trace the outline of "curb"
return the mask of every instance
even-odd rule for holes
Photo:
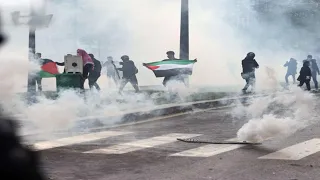
[[[74,127],[64,129],[60,129],[56,131],[39,131],[35,130],[30,133],[25,133],[20,136],[30,136],[45,133],[61,133],[71,131],[71,132],[76,131],[82,132],[83,131],[87,131],[93,129],[109,128],[116,125],[124,125],[129,123],[133,123],[143,121],[161,116],[166,116],[176,114],[189,112],[200,109],[204,110],[206,109],[224,107],[224,108],[231,107],[233,103],[241,101],[243,104],[247,104],[247,100],[257,97],[267,96],[269,94],[262,94],[258,95],[244,96],[239,97],[225,98],[217,99],[213,100],[199,101],[177,104],[170,104],[158,106],[155,108],[148,108],[137,110],[130,112],[116,113],[112,115],[108,116],[98,116],[84,117],[76,119]]]

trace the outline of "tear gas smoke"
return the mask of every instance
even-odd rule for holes
[[[234,117],[240,117],[246,119],[250,119],[238,130],[237,135],[238,139],[242,141],[255,142],[261,142],[272,138],[276,139],[285,138],[304,128],[317,122],[316,116],[318,115],[316,109],[316,98],[311,94],[302,90],[299,87],[291,86],[289,93],[281,94],[275,94],[253,99],[249,106],[245,106],[239,105],[234,109],[233,114]]]
[[[319,36],[315,32],[319,24],[311,18],[304,18],[301,13],[305,12],[305,16],[316,17],[320,14],[316,9],[317,3],[294,3],[293,1],[257,0],[212,1],[208,0],[196,1],[190,1],[190,58],[198,58],[199,62],[195,64],[194,73],[190,79],[191,85],[242,85],[242,80],[240,76],[241,68],[241,61],[249,50],[256,52],[260,67],[267,66],[273,67],[278,74],[278,78],[285,73],[284,62],[293,56],[299,59],[305,58],[307,54],[312,53],[316,55],[316,48],[314,44]],[[128,54],[136,63],[139,69],[138,79],[140,85],[161,85],[161,79],[155,78],[152,72],[142,66],[142,62],[156,61],[166,58],[164,53],[168,50],[175,50],[178,56],[179,42],[180,0],[167,1],[159,0],[139,0],[139,2],[123,0],[116,1],[108,0],[75,0],[71,1],[48,1],[46,8],[47,14],[55,14],[49,28],[39,29],[37,33],[37,51],[42,52],[45,57],[58,61],[62,61],[64,55],[68,53],[74,53],[79,46],[95,54],[98,59],[104,61],[108,55],[114,56],[117,61],[122,54]],[[27,32],[25,27],[17,27],[11,32],[12,27],[8,27],[14,38],[10,43],[15,48],[19,45],[27,46]],[[28,13],[27,5],[25,8],[16,9],[12,8],[5,9],[8,24],[10,10],[21,10]],[[264,72],[257,71],[257,83],[260,84]],[[308,10],[312,10],[313,14],[307,15]],[[142,11],[148,16],[139,16]],[[8,48],[5,52],[16,51]]]
[[[263,1],[240,0],[235,0],[231,2],[222,0],[190,1],[190,58],[198,58],[193,74],[190,78],[190,85],[195,86],[204,86],[231,85],[242,86],[243,81],[240,76],[241,68],[241,61],[248,51],[253,51],[257,54],[256,58],[261,67],[257,72],[257,90],[274,89],[277,83],[273,79],[267,86],[263,80],[267,77],[278,78],[284,76],[285,70],[282,65],[291,57],[303,58],[308,54],[317,52],[317,47],[313,44],[319,36],[313,29],[319,29],[319,25],[312,19],[291,19],[290,13],[314,7],[314,4],[298,4],[291,1],[264,1],[272,4],[272,8],[265,7]],[[41,52],[45,58],[61,62],[66,54],[75,54],[76,48],[82,48],[95,55],[100,60],[104,62],[107,56],[113,56],[117,62],[121,55],[128,54],[140,70],[137,76],[140,85],[161,85],[161,79],[155,78],[153,72],[141,66],[143,62],[156,61],[166,58],[164,53],[168,50],[174,50],[178,56],[179,42],[180,0],[141,0],[137,1],[119,0],[74,0],[70,1],[47,1],[46,14],[55,14],[49,28],[37,29],[37,52]],[[126,95],[122,97],[127,103],[121,103],[117,100],[115,92],[109,90],[104,75],[99,81],[103,90],[100,96],[92,94],[89,99],[85,102],[76,94],[69,92],[62,93],[57,101],[40,98],[38,105],[28,106],[14,94],[25,90],[28,65],[28,29],[24,26],[12,27],[10,12],[19,10],[23,14],[28,14],[29,5],[25,3],[14,5],[4,3],[5,7],[3,11],[4,16],[5,30],[10,35],[10,40],[7,45],[0,53],[2,62],[1,71],[3,87],[1,91],[1,97],[6,110],[12,113],[20,113],[31,119],[44,129],[54,129],[71,123],[71,119],[84,115],[99,115],[131,108],[138,106],[154,106],[153,102],[143,95],[136,96]],[[269,102],[281,103],[279,98],[269,98],[268,102],[260,99],[260,113],[255,113],[258,100],[245,110],[253,115],[252,119],[261,119],[262,111],[269,106]],[[238,136],[244,139],[252,139],[250,134],[244,135],[246,130],[241,129]],[[192,91],[182,90],[176,86],[182,98]],[[296,106],[288,108],[299,106],[301,92],[296,92]],[[300,116],[299,112],[295,110],[295,120]],[[271,115],[263,117],[275,119],[279,117]],[[270,67],[268,73],[263,70],[265,66]],[[47,82],[54,86],[54,81],[49,80]],[[314,16],[318,15],[319,11],[315,11]],[[44,90],[54,90],[46,88],[44,83]],[[249,129],[254,126],[245,126]],[[286,120],[291,122],[290,118]]]

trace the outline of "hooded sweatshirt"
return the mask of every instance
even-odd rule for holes
[[[88,55],[86,51],[82,49],[78,49],[77,51],[78,55],[80,55],[82,57],[83,63],[84,66],[88,64],[92,64],[94,67],[94,63],[90,56]]]
[[[309,66],[309,62],[307,61],[303,63],[303,66],[300,71],[300,76],[299,78],[301,82],[301,80],[304,81],[308,80],[310,81],[311,74],[311,70]],[[308,76],[309,78],[307,78]]]

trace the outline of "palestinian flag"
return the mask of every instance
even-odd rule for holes
[[[196,60],[165,60],[156,62],[148,63],[144,63],[143,65],[147,67],[149,69],[153,71],[156,77],[176,76],[179,75],[183,74],[188,75],[192,75],[193,67],[194,63],[198,61]]]
[[[42,66],[41,65],[41,70],[40,73],[39,71],[40,77],[45,78],[55,77],[56,74],[60,74],[59,73],[56,63],[49,59],[43,59]]]

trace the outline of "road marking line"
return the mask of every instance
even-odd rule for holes
[[[288,147],[267,155],[259,157],[258,159],[265,159],[284,160],[299,160],[320,151],[320,139],[318,138],[316,138]]]
[[[227,144],[210,144],[208,145],[204,145],[200,147],[176,153],[169,155],[170,156],[190,157],[209,157],[214,156],[219,154],[237,149],[242,147],[246,145],[241,145],[237,144],[233,145]],[[238,138],[234,138],[230,139],[225,141],[233,141],[237,139]]]
[[[209,157],[220,154],[226,152],[231,151],[242,147],[245,145],[236,145],[218,144],[208,144],[210,145],[205,145],[198,148],[196,148],[169,155],[169,156],[173,156],[190,157]]]
[[[124,135],[132,133],[132,132],[111,131],[110,131],[105,131],[101,132],[93,133],[81,135],[69,137],[53,140],[40,142],[33,144],[36,150],[43,150],[66,146],[81,143],[88,142],[110,137]]]
[[[178,137],[179,138],[190,138],[202,135],[200,134],[190,134],[170,133],[172,134],[168,134],[151,138],[136,141],[120,144],[105,148],[96,149],[89,151],[83,152],[85,153],[100,154],[123,154],[131,152],[153,147],[169,143],[176,142]]]

